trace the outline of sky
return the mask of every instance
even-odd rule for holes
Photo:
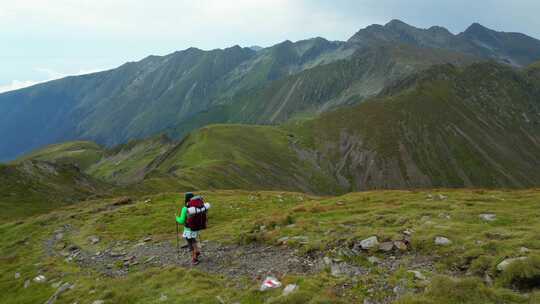
[[[384,24],[393,19],[399,19],[415,26],[425,28],[435,25],[443,26],[455,33],[462,32],[475,21],[498,31],[521,32],[540,39],[540,0],[327,0],[113,0],[0,0],[0,93],[61,77],[89,73],[116,67],[126,62],[139,60],[149,55],[162,55],[191,47],[206,49],[223,48],[235,45],[248,46],[269,46],[288,39],[293,41],[320,36],[332,40],[346,40],[360,29],[374,23]]]

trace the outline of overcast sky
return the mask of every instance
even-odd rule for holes
[[[334,40],[346,40],[359,29],[374,23],[384,24],[393,19],[400,19],[417,27],[443,26],[455,33],[459,33],[472,23],[477,22],[494,29],[502,31],[522,32],[540,39],[540,0],[340,0],[151,0],[0,0],[0,92],[68,75],[81,74],[115,67],[127,61],[139,60],[151,54],[162,55],[193,46],[205,49],[222,48],[238,44],[242,46],[260,45],[269,46],[287,39],[294,41],[319,36]]]

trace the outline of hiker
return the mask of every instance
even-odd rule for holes
[[[204,203],[202,196],[195,196],[193,193],[189,192],[185,194],[185,205],[181,211],[180,216],[176,216],[177,223],[184,226],[183,237],[187,242],[192,254],[192,264],[195,265],[199,264],[200,251],[197,240],[200,231],[207,228],[206,227],[207,210],[211,208],[209,203]]]

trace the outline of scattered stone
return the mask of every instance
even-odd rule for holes
[[[479,216],[482,220],[487,221],[489,222],[497,220],[496,219],[496,214],[493,214],[489,213],[491,214],[480,214]]]
[[[18,273],[15,273],[14,277],[16,278],[14,279],[19,279],[21,277],[20,273],[16,272]]]
[[[527,259],[527,257],[519,257],[517,258],[511,258],[503,260],[502,262],[497,265],[497,270],[500,271],[504,271],[513,263],[518,261],[522,261]]]
[[[274,277],[270,276],[267,276],[261,285],[260,287],[260,291],[265,291],[269,289],[273,289],[278,288],[282,286],[282,284],[279,280]]]
[[[58,241],[63,239],[64,235],[62,232],[60,232],[55,235],[55,240],[56,240]]]
[[[147,199],[143,202],[147,204],[152,202],[152,200],[151,199]]]
[[[452,218],[451,217],[450,214],[446,213],[440,213],[439,216],[439,218],[448,219],[448,220]]]
[[[216,295],[216,300],[221,304],[225,304],[226,302],[221,298],[222,297],[218,295],[217,297]]]
[[[94,245],[98,243],[100,240],[101,239],[97,236],[90,236],[88,239],[90,243],[90,244]]]
[[[126,253],[124,252],[111,252],[110,255],[112,257],[120,257],[126,255]]]
[[[392,251],[394,244],[393,242],[384,242],[379,244],[379,250],[384,252],[388,252]]]
[[[103,300],[96,300],[91,303],[93,304],[103,304],[106,302]]]
[[[452,244],[452,241],[445,237],[439,236],[438,235],[435,239],[435,244],[441,246],[446,246]]]
[[[438,199],[440,200],[444,200],[448,199],[448,196],[442,194],[438,194]]]
[[[413,270],[409,270],[408,273],[412,273],[414,275],[415,279],[423,281],[427,280],[427,278],[419,271]]]
[[[144,265],[145,264],[152,262],[155,258],[156,260],[156,256],[152,256],[148,258],[144,261]]]
[[[370,237],[361,241],[360,243],[360,247],[364,250],[368,250],[375,247],[376,246],[380,245],[376,236],[371,236],[373,237]]]
[[[265,231],[266,230],[266,226],[265,225],[261,225],[259,228],[260,231]]]
[[[60,287],[61,286],[63,282],[61,281],[57,282],[56,282],[52,284],[51,283],[51,287],[56,289]]]
[[[73,244],[69,246],[68,249],[70,252],[73,252],[79,250],[81,249],[76,245]]]
[[[372,264],[378,264],[380,263],[380,259],[374,256],[370,256],[369,258],[368,256],[368,261]]]
[[[46,281],[46,277],[43,275],[40,275],[36,276],[33,280],[34,282],[39,283],[45,283]]]
[[[392,244],[399,250],[402,251],[407,251],[408,249],[408,248],[406,243],[402,241],[396,241]]]
[[[332,264],[331,267],[331,275],[335,277],[338,277],[342,275],[341,266],[340,268],[339,264]]]
[[[26,280],[24,284],[24,287],[25,289],[29,287],[30,283],[30,280]]]
[[[59,286],[55,293],[51,296],[45,304],[53,304],[62,293],[66,291],[72,287],[72,285],[68,283],[64,283],[63,285]]]
[[[142,240],[144,242],[148,242],[152,241],[152,237],[147,237]]]
[[[493,280],[489,274],[487,273],[485,273],[484,277],[484,281],[486,285],[490,287],[493,286]]]
[[[287,296],[292,293],[295,292],[298,288],[299,287],[295,284],[289,284],[284,288],[283,292],[283,296]]]
[[[164,302],[168,300],[168,296],[162,293],[160,296],[159,300],[160,302]]]

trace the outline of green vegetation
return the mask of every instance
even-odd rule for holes
[[[4,292],[5,303],[26,303],[43,302],[55,292],[50,283],[61,281],[75,283],[75,288],[61,295],[57,303],[70,303],[84,299],[84,303],[102,299],[109,303],[140,303],[157,302],[163,294],[167,296],[166,303],[217,303],[217,297],[226,302],[254,303],[346,303],[395,297],[392,289],[396,286],[406,286],[406,293],[396,303],[533,303],[538,297],[536,279],[540,249],[537,234],[540,228],[540,190],[516,191],[446,190],[433,192],[389,191],[354,193],[339,197],[321,198],[298,193],[281,192],[219,191],[201,193],[213,204],[209,229],[203,233],[204,240],[239,246],[251,242],[278,247],[278,239],[289,237],[283,248],[296,248],[302,253],[339,259],[366,269],[367,273],[354,279],[345,276],[335,277],[325,270],[318,273],[300,275],[286,274],[279,277],[284,284],[296,283],[300,290],[287,297],[281,296],[281,290],[257,292],[260,281],[247,277],[228,277],[183,267],[163,266],[164,268],[139,266],[131,268],[125,277],[113,278],[100,274],[96,269],[84,268],[59,256],[48,256],[44,244],[59,227],[68,224],[75,229],[64,236],[65,242],[89,249],[88,236],[96,235],[101,238],[97,251],[119,241],[128,242],[129,246],[150,235],[156,244],[174,241],[173,211],[181,199],[181,194],[164,194],[134,198],[136,203],[113,209],[107,208],[115,200],[95,200],[59,209],[50,213],[0,225],[2,240],[0,244],[0,287]],[[374,255],[383,261],[391,261],[390,254],[362,252],[353,259],[343,255],[357,242],[375,234],[381,241],[401,239],[403,230],[412,231],[409,253],[391,254],[406,265],[408,259],[417,259],[434,266],[421,269],[429,282],[418,281],[407,273],[407,267],[390,270],[365,262],[368,256]],[[529,260],[514,264],[502,273],[495,268],[504,258],[530,256]],[[25,280],[34,278],[40,272],[50,280],[47,284],[32,283],[28,290],[23,287]],[[453,242],[448,246],[434,246],[434,236],[446,236]],[[525,279],[533,283],[519,293],[510,288]],[[467,271],[479,260],[487,266],[471,275]],[[486,213],[496,214],[495,221],[483,221],[478,215]],[[487,274],[494,279],[493,288],[482,281]],[[13,279],[16,272],[21,273],[21,278]],[[520,247],[528,247],[526,254]],[[305,241],[295,241],[295,236]]]
[[[33,152],[15,161],[19,162],[31,159],[34,160],[52,162],[60,164],[74,164],[83,170],[85,170],[91,165],[97,162],[103,157],[105,153],[104,149],[95,143],[86,141],[76,141],[72,142],[51,145]]]

